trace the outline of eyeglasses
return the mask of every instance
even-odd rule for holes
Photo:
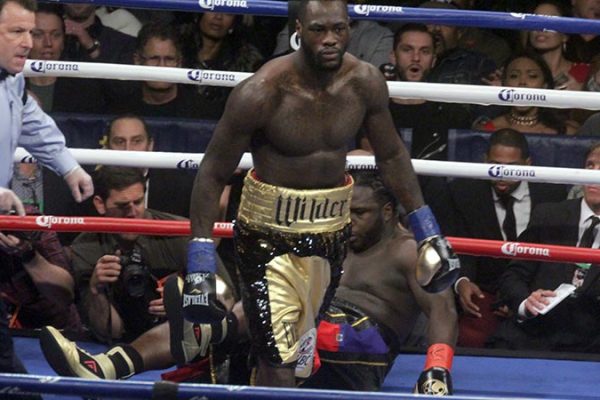
[[[177,66],[179,59],[178,57],[168,56],[163,57],[159,56],[155,56],[147,57],[141,55],[139,56],[143,61],[145,65],[152,66],[158,66],[162,64],[166,66],[171,67]]]

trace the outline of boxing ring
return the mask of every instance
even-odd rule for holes
[[[600,363],[589,361],[553,360],[544,359],[462,355],[454,356],[452,372],[455,394],[453,399],[567,399],[597,399],[595,378],[600,374]],[[14,387],[47,393],[43,399],[76,399],[84,394],[88,396],[95,395],[102,398],[137,399],[171,399],[167,397],[152,397],[154,382],[160,381],[162,371],[150,371],[139,374],[127,381],[93,381],[81,379],[56,377],[46,362],[35,339],[15,337],[15,345],[19,356],[32,375],[20,375],[0,374],[0,395]],[[347,399],[351,400],[418,399],[424,396],[410,395],[425,361],[425,354],[401,354],[387,377],[380,393],[376,393],[264,388],[218,385],[203,385],[181,384],[178,399],[289,399]],[[103,346],[93,343],[78,342],[86,351],[97,352],[104,350]]]
[[[0,374],[0,399],[16,393],[44,393],[44,399],[64,399],[85,397],[135,399],[263,399],[277,397],[284,399],[366,399],[421,398],[411,393],[425,361],[424,354],[400,354],[380,393],[343,392],[219,385],[179,384],[161,382],[161,374],[166,371],[150,371],[138,374],[128,381],[97,381],[57,377],[47,364],[35,338],[15,337],[16,352],[32,375]],[[456,399],[560,398],[571,399],[597,398],[594,377],[600,375],[600,364],[592,361],[557,360],[508,357],[503,354],[480,356],[461,354],[460,349],[454,359],[452,374]],[[488,28],[519,29],[547,29],[570,33],[600,33],[600,21],[510,13],[429,9],[368,5],[349,5],[349,15],[356,19],[434,23]],[[434,101],[513,106],[521,104],[544,107],[600,110],[600,93],[557,91],[553,90],[400,82],[388,82],[391,97],[424,99]],[[139,80],[160,80],[178,83],[233,87],[252,74],[238,72],[55,61],[29,60],[26,66],[26,76],[47,76]],[[436,161],[412,160],[417,174],[485,179],[517,179],[531,181],[578,184],[600,183],[600,172],[580,169],[460,163]],[[190,223],[179,221],[136,221],[105,218],[44,216],[36,217],[0,216],[0,229],[23,230],[122,232],[169,235],[188,235]],[[449,238],[457,253],[542,260],[600,263],[600,250],[580,249],[571,247],[457,238]],[[102,5],[110,6],[200,12],[207,11],[287,17],[287,3],[261,0],[102,0]],[[158,168],[197,169],[203,154],[128,152],[106,150],[70,149],[80,164],[98,164]],[[348,168],[374,167],[373,157],[348,157]],[[233,228],[230,222],[215,224],[214,236],[229,237]],[[97,343],[77,342],[80,346],[93,353],[103,351],[105,347]],[[19,148],[15,155],[15,162],[37,162],[26,152]],[[251,157],[245,154],[239,167],[251,167]],[[71,3],[90,3],[90,0],[75,0]]]

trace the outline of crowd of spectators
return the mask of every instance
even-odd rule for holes
[[[0,295],[10,306],[12,328],[35,329],[49,324],[71,336],[103,341],[132,340],[166,322],[161,279],[183,268],[185,240],[87,233],[78,236],[36,235],[10,235],[12,242],[0,249]],[[294,24],[283,18],[212,13],[184,13],[115,9],[86,4],[39,5],[30,59],[77,61],[246,72],[254,72],[267,61],[290,52]],[[388,81],[425,82],[600,92],[600,34],[568,34],[552,31],[507,31],[442,25],[352,20],[349,53],[378,67]],[[597,352],[600,318],[592,311],[599,307],[596,266],[583,272],[570,265],[555,262],[548,267],[533,263],[463,256],[463,274],[454,287],[458,319],[458,346]],[[566,200],[568,187],[507,182],[419,177],[424,194],[445,231],[460,236],[502,240],[579,245],[595,211],[597,187],[583,187],[581,199]],[[219,120],[231,88],[144,81],[120,81],[42,76],[27,78],[27,91],[47,113],[102,114],[110,121],[103,146],[108,149],[154,151],[154,141],[145,118]],[[600,115],[584,111],[521,106],[499,107],[392,98],[389,105],[398,132],[409,132],[412,158],[448,160],[448,130],[469,129],[493,133],[484,156],[492,164],[534,165],[527,142],[528,135],[600,135]],[[83,205],[75,204],[47,173],[30,164],[17,164],[11,186],[32,213],[98,215],[172,220],[187,217],[194,175],[174,170],[137,170],[100,167],[95,172],[96,195]],[[528,12],[535,14],[600,20],[600,0],[547,0],[518,2],[518,9],[511,9],[515,1],[418,1],[370,2],[428,8]],[[537,315],[562,282],[578,287],[572,296],[546,315]],[[143,291],[139,293],[118,275],[130,265],[143,265]],[[232,217],[242,179],[233,179],[222,200],[223,215]],[[593,147],[587,155],[585,169],[599,169],[599,147]],[[225,265],[223,273],[236,294],[235,266]],[[564,314],[582,319],[562,336]],[[224,240],[219,250],[227,265],[231,249]],[[363,137],[354,146],[370,152],[370,144]],[[164,365],[147,360],[146,368]],[[126,376],[135,369],[115,375]],[[124,347],[123,358],[131,351]]]

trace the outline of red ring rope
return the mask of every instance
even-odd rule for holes
[[[190,222],[186,220],[157,220],[122,218],[94,217],[67,217],[42,215],[44,216],[0,216],[0,231],[28,231],[41,230],[63,232],[94,232],[117,233],[134,233],[152,235],[185,236],[190,235]],[[573,263],[600,263],[600,250],[594,249],[564,246],[477,239],[454,237],[447,237],[456,253],[483,256],[518,259],[527,259],[541,261],[553,261]],[[233,223],[227,222],[218,222],[214,224],[213,237],[229,238],[233,236]]]

